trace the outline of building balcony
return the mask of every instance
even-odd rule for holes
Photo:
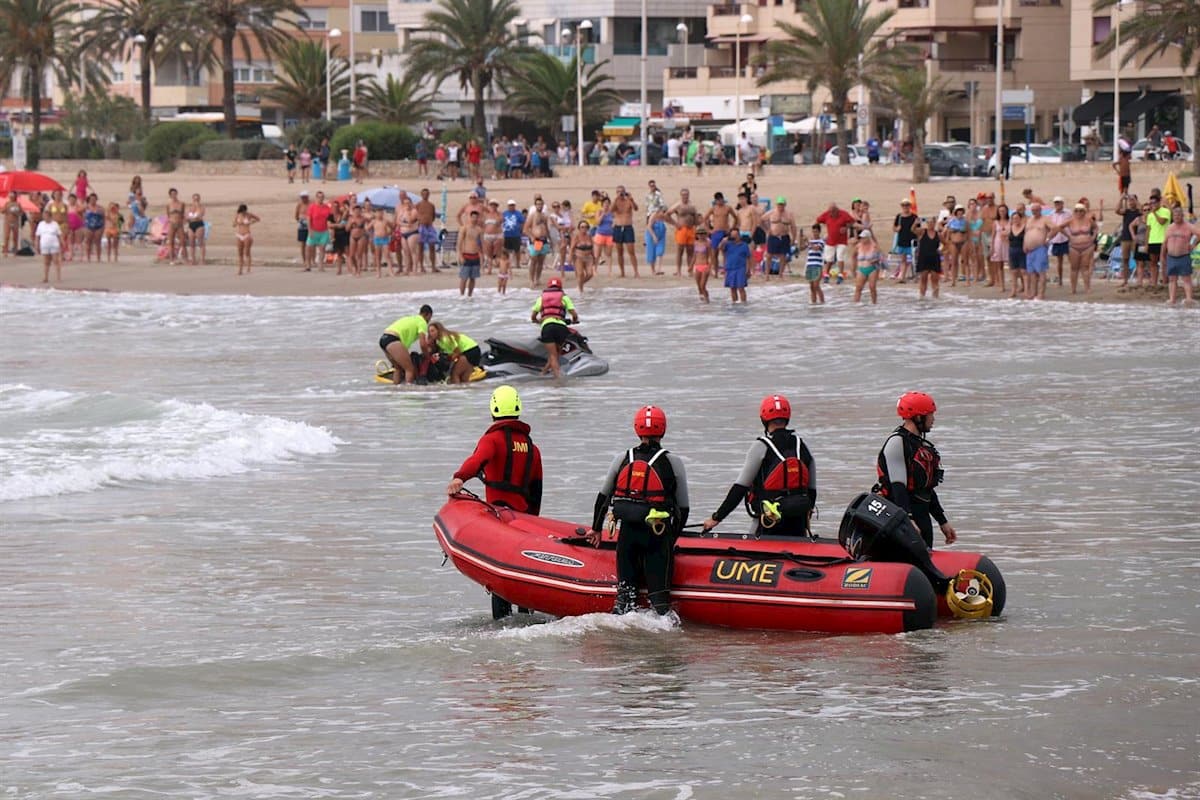
[[[757,94],[759,90],[756,83],[756,68],[749,65],[743,65],[741,80],[737,79],[736,69],[732,66],[715,66],[702,65],[695,67],[669,67],[663,70],[664,88],[664,97],[714,95],[732,95],[739,90],[744,94]]]
[[[186,85],[167,85],[153,84],[151,91],[151,105],[156,108],[167,107],[179,107],[202,106],[209,104],[209,89],[207,85],[202,86]],[[140,98],[140,86],[134,89]]]
[[[757,5],[720,3],[709,6],[707,17],[707,30],[709,38],[722,37],[732,37],[740,34],[744,36],[758,33],[760,12],[768,12],[767,6],[761,8]],[[741,19],[743,15],[747,15],[751,18],[750,22],[743,23]]]
[[[935,76],[953,77],[962,74],[965,78],[982,73],[994,73],[996,68],[995,60],[972,58],[941,58],[932,60],[932,67]],[[1015,64],[1013,59],[1007,59],[1001,64],[1003,72],[1010,73],[1014,71]]]

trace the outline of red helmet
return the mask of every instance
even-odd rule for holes
[[[900,417],[907,420],[915,417],[933,414],[936,410],[936,404],[931,396],[922,392],[907,392],[900,397],[897,404],[897,412]]]
[[[638,410],[635,416],[633,425],[635,433],[641,437],[660,437],[665,435],[667,424],[665,412],[659,407],[648,405]]]
[[[553,277],[548,280],[547,285],[547,289],[562,289],[562,282],[560,278],[556,277]]]
[[[787,398],[778,394],[765,397],[762,401],[760,407],[760,419],[765,424],[772,421],[780,420],[789,421],[791,416],[791,407]]]

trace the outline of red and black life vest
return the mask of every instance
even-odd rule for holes
[[[760,467],[754,489],[758,499],[770,499],[808,491],[810,484],[808,463],[811,456],[801,438],[793,430],[779,429],[768,435],[757,437],[768,449]]]
[[[891,436],[900,436],[903,444],[907,476],[906,487],[910,493],[915,493],[920,496],[925,496],[943,481],[943,471],[940,466],[940,455],[932,442],[900,425]],[[882,448],[877,461],[877,473],[879,477],[879,494],[886,496],[892,480],[886,471],[885,457]]]
[[[566,314],[565,305],[563,301],[564,293],[561,288],[546,288],[541,295],[541,319],[543,320],[551,318],[566,319]]]
[[[613,495],[614,505],[620,502],[645,504],[651,507],[669,509],[675,506],[675,479],[666,450],[657,445],[641,445],[628,451],[616,477]]]
[[[489,463],[479,475],[480,480],[489,488],[518,494],[528,500],[534,464],[534,444],[527,433],[505,426],[499,429],[505,439],[503,467]],[[500,474],[499,478],[486,476],[485,472],[490,470],[495,466]]]

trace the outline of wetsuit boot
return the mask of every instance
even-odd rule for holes
[[[494,593],[491,596],[492,615],[494,620],[499,620],[512,615],[512,604]]]
[[[622,615],[636,610],[637,596],[637,590],[635,586],[627,583],[618,583],[616,598],[612,612],[613,614]]]

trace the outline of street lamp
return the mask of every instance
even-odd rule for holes
[[[326,62],[325,66],[326,90],[326,120],[332,121],[331,73],[331,47],[330,43],[332,39],[340,38],[342,34],[341,30],[335,27],[327,32],[325,43],[325,50]]]
[[[592,30],[594,24],[589,20],[585,19],[578,24],[575,31],[576,89],[576,113],[577,154],[578,166],[582,167],[584,163],[583,119],[582,110],[582,90],[583,32]]]
[[[355,29],[356,25],[354,0],[349,1],[349,17],[348,42],[350,73],[350,116],[351,124],[356,123],[356,63],[355,40]]]
[[[676,27],[683,50],[684,70],[684,77],[686,77],[688,62],[688,52],[687,48],[688,42],[688,26],[683,22],[679,22]]]
[[[740,128],[742,105],[740,84],[741,78],[741,54],[740,47],[742,26],[753,22],[753,18],[748,14],[742,14],[735,31],[735,126],[734,165],[740,164],[740,148],[741,132]]]
[[[134,99],[133,80],[133,72],[135,47],[144,46],[146,42],[145,36],[139,33],[130,38],[129,61],[127,67],[127,90],[131,100]],[[140,58],[138,62],[140,65]]]
[[[1120,40],[1121,22],[1121,9],[1127,0],[1118,0],[1114,8],[1115,24],[1115,47],[1113,52],[1114,64],[1114,108],[1113,161],[1117,163],[1120,159],[1120,122],[1119,71],[1121,64]]]

